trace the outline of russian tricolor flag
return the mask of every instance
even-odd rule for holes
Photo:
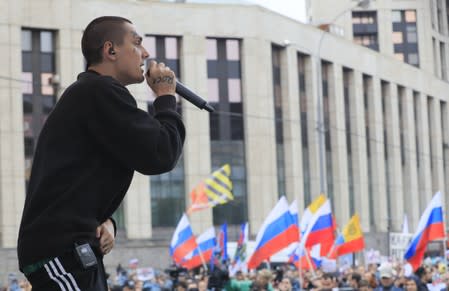
[[[256,247],[254,252],[248,262],[248,269],[255,269],[263,260],[267,259],[274,254],[293,243],[298,241],[297,225],[294,220],[289,210],[289,206],[285,197],[283,195],[274,208],[269,214],[262,225],[256,237]]]
[[[300,236],[299,223],[298,210],[297,203],[296,199],[290,204],[289,209],[290,215],[291,215],[293,220],[295,232],[296,232],[296,236],[298,237],[298,243],[299,241]]]
[[[197,240],[198,247],[192,252],[186,256],[181,264],[184,267],[188,269],[192,269],[201,265],[206,262],[210,261],[213,254],[213,251],[216,245],[215,229],[212,227],[203,232],[199,237],[198,235]]]
[[[321,266],[320,243],[311,248],[311,250],[304,249],[299,246],[294,250],[289,259],[289,263],[293,263],[299,270],[315,270]]]
[[[442,202],[441,193],[437,192],[434,196],[422,215],[418,224],[417,230],[412,238],[410,245],[404,256],[405,260],[407,260],[415,270],[421,265],[428,242],[439,239],[445,239]]]
[[[184,213],[176,228],[171,240],[170,247],[170,255],[177,264],[180,264],[186,256],[197,248],[197,244],[187,217]]]
[[[321,244],[321,254],[327,254],[330,250],[335,239],[334,234],[334,223],[332,214],[331,209],[330,201],[327,199],[312,216],[303,235],[301,239],[301,245],[306,248],[311,247],[317,244]]]

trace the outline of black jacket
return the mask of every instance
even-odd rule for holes
[[[181,153],[185,135],[185,130],[180,116],[176,111],[175,96],[161,96],[154,101],[155,115],[151,116],[146,112],[138,109],[134,99],[126,88],[112,78],[88,71],[80,74],[77,81],[66,90],[45,123],[39,138],[34,158],[18,239],[19,269],[44,259],[55,257],[72,248],[75,242],[89,242],[98,250],[99,243],[95,235],[96,228],[110,217],[119,206],[131,182],[135,170],[147,175],[164,173],[174,168]]]

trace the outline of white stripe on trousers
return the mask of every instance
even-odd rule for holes
[[[68,291],[74,291],[72,287],[67,280],[62,274],[59,274],[59,270],[57,270],[53,261],[53,260],[49,262],[49,263],[55,275],[63,281],[67,287]]]
[[[55,262],[56,264],[59,268],[62,274],[68,276],[72,284],[75,289],[75,291],[81,291],[78,286],[72,274],[71,273],[67,273],[63,267],[59,259],[60,258],[55,258]]]
[[[66,272],[61,263],[59,259],[60,258],[55,258],[45,265],[45,269],[46,269],[48,274],[52,280],[56,282],[61,289],[61,290],[66,291],[67,287],[67,291],[81,291],[78,286],[72,274]],[[65,276],[67,276],[72,284],[72,285],[68,282]],[[47,265],[50,264],[50,267]],[[51,271],[52,269],[53,273]],[[65,285],[66,288],[64,288]],[[73,284],[73,289],[72,287]]]
[[[49,264],[45,264],[44,266],[50,278],[57,283],[62,291],[66,291],[66,290],[62,284],[62,283],[58,278],[54,277],[50,270],[49,266],[47,265]]]

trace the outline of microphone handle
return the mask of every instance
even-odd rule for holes
[[[203,99],[193,92],[183,84],[177,80],[176,83],[176,93],[199,108],[207,110],[209,112],[214,112],[214,108],[210,105]]]

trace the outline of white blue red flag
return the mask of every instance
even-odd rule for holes
[[[410,264],[414,271],[421,265],[425,251],[429,242],[431,241],[445,238],[443,215],[443,207],[441,193],[437,192],[434,196],[422,215],[419,221],[417,229],[405,254],[404,257]]]
[[[170,247],[170,255],[177,264],[179,264],[182,262],[186,255],[193,251],[197,248],[197,244],[187,217],[184,213],[180,221],[179,221],[171,240]]]
[[[301,244],[303,248],[308,248],[313,246],[317,244],[321,244],[321,255],[328,253],[331,248],[335,238],[335,233],[334,235],[335,227],[334,222],[331,210],[331,206],[330,202],[327,198],[326,200],[313,214],[308,223],[305,231],[301,238]]]
[[[213,251],[216,245],[215,229],[211,227],[204,232],[196,239],[198,247],[193,251],[186,256],[181,264],[184,267],[188,269],[192,269],[201,265],[204,263],[209,262],[213,254]]]
[[[290,204],[289,209],[290,214],[292,217],[296,233],[299,241],[300,235],[299,223],[298,210],[297,203],[296,199]]]
[[[256,237],[256,247],[251,257],[248,262],[248,269],[255,269],[260,263],[289,245],[294,242],[298,241],[297,225],[294,220],[290,212],[288,203],[284,195],[278,202],[263,223]]]

